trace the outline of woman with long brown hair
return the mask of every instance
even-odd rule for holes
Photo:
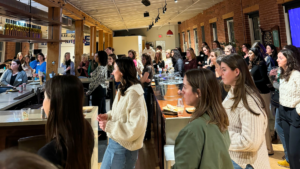
[[[134,169],[136,161],[138,157],[138,151],[143,147],[143,143],[147,121],[147,110],[145,100],[143,96],[144,92],[141,84],[137,78],[136,74],[137,74],[135,66],[131,58],[123,57],[116,60],[113,73],[116,82],[122,82],[118,87],[118,91],[114,100],[112,110],[105,114],[100,114],[98,117],[100,128],[107,133],[109,139],[109,143],[104,155],[102,162],[101,169]]]
[[[221,59],[222,78],[224,83],[229,91],[227,96],[223,102],[223,105],[227,113],[229,120],[229,128],[228,128],[231,141],[229,152],[235,169],[243,169],[241,168],[251,169],[255,168],[262,169],[270,169],[270,166],[266,144],[265,133],[268,123],[268,118],[266,112],[266,106],[251,76],[246,63],[242,57],[236,54],[231,54]]]
[[[68,76],[56,76],[46,82],[45,91],[45,98],[43,104],[44,110],[48,118],[46,128],[46,136],[49,142],[39,150],[38,154],[54,164],[65,169],[87,169],[91,167],[91,161],[94,145],[94,134],[91,125],[84,119],[83,110],[83,104],[84,92],[82,82],[75,76],[66,75]]]
[[[192,168],[195,169],[205,169],[209,168],[218,169],[233,169],[233,167],[228,151],[230,144],[230,139],[228,131],[229,121],[225,110],[222,105],[220,88],[214,73],[209,70],[203,69],[198,69],[194,70],[189,70],[185,75],[183,83],[184,85],[182,92],[187,105],[194,106],[196,109],[192,116],[189,124],[185,128],[181,130],[175,142],[175,164],[172,169]]]
[[[286,147],[288,155],[289,164],[291,169],[298,169],[300,165],[300,144],[299,146],[300,138],[300,86],[300,55],[296,47],[292,46],[287,46],[279,52],[277,61],[281,71],[281,73],[279,76],[280,80],[279,93],[279,111],[280,125],[283,130]]]
[[[186,60],[184,60],[184,70],[185,72],[191,69],[196,69],[197,67],[197,62],[195,54],[193,49],[192,48],[188,48],[186,52]]]

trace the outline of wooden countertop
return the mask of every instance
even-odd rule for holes
[[[169,85],[165,87],[169,88],[168,89],[165,95],[166,96],[172,96],[174,100],[161,100],[157,99],[157,100],[162,111],[163,111],[163,107],[167,106],[167,104],[169,104],[173,106],[177,106],[177,100],[180,98],[182,98],[184,105],[185,108],[189,108],[193,106],[187,106],[182,95],[178,95],[178,87],[177,89],[176,85]],[[178,118],[178,115],[167,115],[163,114],[164,117],[167,118]],[[191,117],[191,114],[188,114],[185,110],[182,116],[179,117]],[[152,86],[152,87],[155,92],[155,86]]]

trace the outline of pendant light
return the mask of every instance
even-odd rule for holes
[[[172,37],[173,35],[173,33],[170,29],[170,22],[169,24],[169,30],[167,31],[167,35],[168,37]]]

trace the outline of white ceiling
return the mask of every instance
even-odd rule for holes
[[[154,21],[158,14],[158,8],[162,8],[165,4],[165,0],[150,0],[151,5],[147,7],[142,4],[140,0],[68,0],[68,2],[79,8],[81,10],[93,17],[105,25],[113,30],[120,30],[138,28],[143,28],[147,27],[153,21]],[[178,0],[176,4],[174,0],[167,0],[167,10],[165,14],[163,14],[162,9],[159,10],[161,19],[157,22],[154,26],[168,25],[168,21],[172,24],[177,24],[178,21],[184,21],[193,17],[217,3],[224,0]],[[146,10],[150,13],[149,17],[145,18],[143,14]],[[175,16],[185,10],[187,10],[181,14],[177,16]],[[121,12],[119,16],[118,10]]]
[[[151,0],[151,5],[147,7],[142,4],[140,0],[68,0],[66,1],[72,4],[79,9],[91,16],[95,19],[99,21],[106,26],[113,30],[119,30],[141,28],[146,28],[154,21],[158,14],[158,9],[159,7],[160,19],[157,23],[154,23],[154,27],[168,25],[169,21],[171,25],[175,25],[179,21],[184,21],[193,17],[205,10],[218,3],[224,0],[178,0],[176,4],[174,0]],[[32,6],[40,9],[48,12],[48,8],[33,1],[32,2]],[[167,11],[163,15],[162,8],[165,4],[166,1],[167,5]],[[150,13],[150,17],[144,17],[143,13],[147,11]],[[22,2],[28,4],[28,0],[19,0]]]

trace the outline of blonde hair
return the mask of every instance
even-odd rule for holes
[[[157,63],[162,60],[162,55],[161,51],[157,50],[155,54],[155,58],[154,58],[156,63]],[[159,56],[157,59],[156,55],[158,52]]]
[[[64,64],[65,66],[66,59],[66,55],[69,54],[70,56],[70,52],[66,52],[64,55],[63,65]],[[71,58],[70,59],[71,61]]]
[[[87,59],[88,57],[88,55],[84,53],[83,55],[82,53],[82,59],[81,57],[82,61],[84,57],[85,58]]]
[[[17,59],[20,60],[19,58],[21,54],[22,56],[22,52],[19,52],[17,55]]]
[[[167,48],[166,53],[171,53],[171,51],[172,50],[168,49]]]

